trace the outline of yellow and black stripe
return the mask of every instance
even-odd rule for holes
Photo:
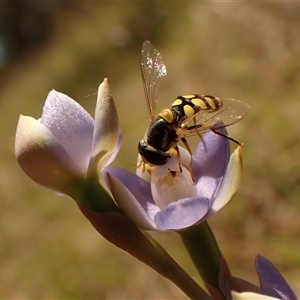
[[[184,95],[178,96],[174,102],[172,103],[171,110],[177,117],[177,121],[193,118],[199,111],[211,112],[219,110],[222,105],[222,102],[220,98],[208,95],[191,94],[189,95]]]

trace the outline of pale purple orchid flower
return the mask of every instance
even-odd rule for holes
[[[227,288],[230,288],[232,297],[233,300],[263,299],[268,300],[273,300],[277,299],[282,300],[297,300],[297,297],[292,289],[280,273],[272,263],[261,255],[258,255],[255,260],[255,265],[258,276],[259,277],[260,287],[257,287],[250,283],[241,279],[233,277],[229,275]],[[238,292],[235,290],[241,290],[244,292]]]
[[[297,300],[297,297],[291,288],[283,277],[273,264],[268,260],[262,256],[258,255],[255,261],[256,270],[259,277],[261,294],[266,295],[283,300]]]
[[[192,157],[192,175],[189,171],[190,157],[186,150],[179,147],[182,172],[177,172],[175,177],[169,172],[161,172],[160,167],[149,175],[138,170],[137,175],[122,169],[110,167],[104,169],[106,180],[116,202],[122,211],[139,227],[143,229],[160,231],[185,229],[201,222],[220,210],[233,198],[237,191],[240,181],[242,165],[241,154],[241,147],[237,148],[230,157],[229,140],[212,132],[204,133]],[[226,134],[226,129],[222,128],[219,133]],[[170,163],[169,168],[174,167],[174,161]],[[168,166],[163,169],[167,170]]]
[[[70,195],[71,189],[81,181],[93,177],[99,177],[101,170],[111,162],[116,156],[121,144],[121,136],[116,108],[110,92],[107,78],[99,87],[95,112],[95,119],[93,119],[85,109],[72,99],[66,95],[53,90],[49,93],[45,102],[41,119],[37,120],[28,116],[20,116],[17,128],[15,144],[15,155],[23,171],[34,181],[43,186],[51,189],[59,193]]]

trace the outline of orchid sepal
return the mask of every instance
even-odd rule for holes
[[[55,137],[40,121],[28,116],[20,115],[16,133],[15,152],[16,157],[19,164],[23,170],[32,180],[45,187],[64,194],[69,190],[73,183],[78,181],[81,176],[81,171],[76,163],[68,154],[62,145],[57,140]]]
[[[111,163],[115,158],[120,149],[122,138],[121,132],[119,128],[119,121],[116,106],[110,91],[109,83],[107,78],[105,78],[102,84],[99,85],[95,112],[95,116],[93,137],[93,141],[90,160],[88,168],[88,175],[93,177],[93,174],[98,174],[103,168]]]
[[[223,179],[209,213],[209,216],[213,214],[221,209],[225,206],[233,199],[237,192],[240,184],[242,172],[242,148],[240,145],[231,155]]]
[[[146,212],[139,201],[137,201],[137,197],[120,181],[120,177],[129,179],[129,183],[137,187],[136,191],[137,193],[141,192],[141,197],[143,192],[145,197],[151,197],[150,187],[147,182],[131,173],[123,169],[107,167],[104,172],[104,177],[113,195],[114,199],[118,199],[118,205],[124,214],[136,224],[140,228],[146,230],[156,230],[157,227],[153,221]],[[114,176],[118,171],[118,177]]]

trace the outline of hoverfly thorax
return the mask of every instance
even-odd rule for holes
[[[165,109],[156,115],[157,96],[161,80],[167,73],[161,55],[153,45],[149,41],[145,41],[141,53],[141,71],[147,107],[150,115],[150,124],[143,139],[138,143],[138,150],[141,157],[141,161],[138,165],[138,167],[142,166],[142,171],[145,170],[145,164],[149,164],[151,167],[166,165],[174,154],[179,164],[179,170],[181,171],[179,150],[177,144],[181,140],[192,157],[192,152],[187,142],[186,138],[193,135],[197,135],[201,138],[202,134],[208,131],[212,131],[240,145],[240,143],[232,138],[217,131],[217,129],[225,127],[235,123],[242,119],[248,111],[248,106],[246,103],[232,99],[222,99],[217,97],[206,95],[193,94],[178,96],[169,109]]]

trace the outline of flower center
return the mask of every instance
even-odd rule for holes
[[[177,201],[181,199],[194,197],[197,195],[197,191],[196,186],[192,180],[190,172],[184,167],[182,167],[182,172],[170,173],[172,172],[167,172],[167,174],[162,177],[157,177],[152,173],[151,180],[151,185],[152,195],[158,207],[163,208],[169,204],[169,203]]]

